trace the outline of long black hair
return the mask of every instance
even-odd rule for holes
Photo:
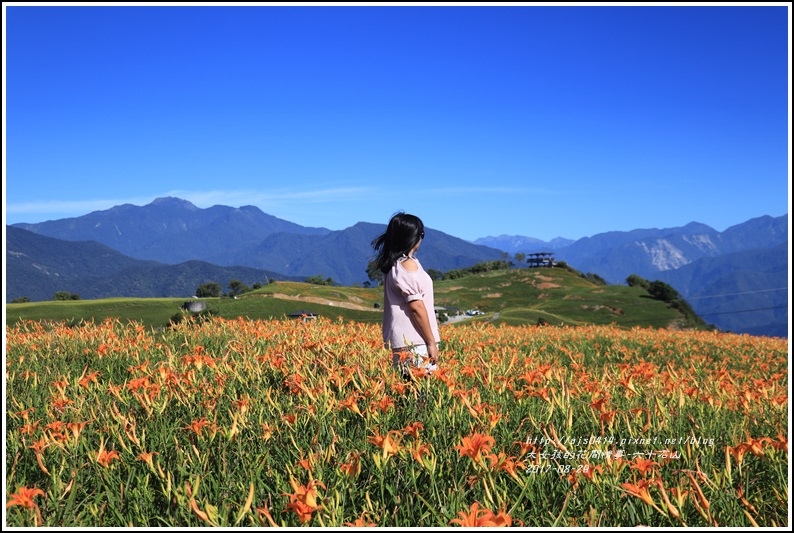
[[[397,259],[409,253],[413,248],[424,236],[424,226],[420,218],[400,211],[390,219],[386,231],[370,243],[378,253],[375,261],[376,268],[386,275]]]

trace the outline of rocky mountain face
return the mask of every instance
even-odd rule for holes
[[[522,240],[518,237],[511,237],[509,243],[521,243],[510,250],[514,253],[552,252],[557,261],[564,261],[578,270],[597,274],[611,284],[623,283],[633,273],[649,280],[661,280],[674,287],[699,315],[722,330],[785,337],[788,333],[788,214],[778,217],[765,216],[752,219],[719,232],[706,225],[694,222],[679,228],[657,229],[641,229],[625,232],[609,232],[581,239],[561,247],[538,241]]]

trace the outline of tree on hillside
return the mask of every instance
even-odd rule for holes
[[[384,275],[376,266],[376,262],[373,260],[368,263],[366,272],[369,280],[376,282],[377,285],[381,285],[384,279]]]
[[[335,284],[331,277],[323,278],[323,275],[317,275],[315,276],[311,276],[306,279],[306,283],[314,284],[319,285],[327,285],[331,286]]]
[[[228,285],[231,295],[234,296],[248,291],[251,289],[247,285],[236,279],[232,279]]]
[[[648,290],[649,294],[655,299],[668,303],[671,303],[679,298],[679,293],[671,286],[661,281],[657,280],[650,283]]]
[[[677,290],[668,284],[661,281],[657,280],[649,283],[646,291],[655,299],[667,303],[670,307],[679,311],[684,317],[686,325],[690,327],[697,327],[709,329],[715,329],[714,325],[708,324],[699,316],[696,313],[687,301],[681,297]]]
[[[588,272],[584,274],[579,274],[584,278],[593,283],[597,285],[607,285],[606,280],[597,274]]]
[[[197,289],[195,295],[200,298],[213,297],[219,297],[221,293],[221,287],[219,283],[215,282],[211,282],[200,285]]]
[[[635,286],[643,288],[647,290],[651,284],[647,280],[635,274],[632,274],[627,277],[626,282],[629,287],[635,287]]]
[[[443,272],[439,270],[431,268],[427,269],[427,274],[434,280],[442,280],[444,276]]]
[[[67,291],[59,291],[54,294],[53,300],[59,301],[74,300],[79,300],[81,299],[79,295],[74,293],[71,293]]]

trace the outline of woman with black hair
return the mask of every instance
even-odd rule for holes
[[[419,366],[430,372],[437,368],[439,334],[434,308],[433,282],[414,255],[424,238],[424,227],[422,221],[416,216],[399,212],[390,219],[386,232],[372,241],[373,248],[378,252],[375,262],[376,268],[384,274],[384,303],[383,338],[385,346],[392,351],[392,363],[395,369],[402,371],[403,377],[410,378],[409,366]]]

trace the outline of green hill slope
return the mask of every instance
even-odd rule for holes
[[[598,285],[566,269],[526,269],[506,271],[502,270],[473,275],[454,280],[435,282],[436,303],[449,309],[456,308],[462,311],[475,308],[486,313],[476,319],[497,323],[516,324],[548,323],[557,325],[606,324],[614,323],[621,326],[676,327],[682,319],[682,315],[662,302],[652,299],[643,288],[617,285]]]
[[[444,308],[440,312],[450,317],[444,327],[475,321],[487,321],[497,324],[532,324],[545,323],[554,325],[613,324],[629,328],[637,326],[658,328],[679,327],[684,323],[682,315],[662,302],[651,298],[643,288],[615,285],[598,285],[570,271],[561,269],[534,269],[500,270],[435,282],[435,305]],[[252,319],[283,319],[294,312],[304,310],[327,318],[364,322],[381,322],[382,288],[334,287],[295,282],[275,282],[233,298],[204,299],[208,313],[225,318],[245,317]],[[19,320],[78,322],[86,319],[98,322],[108,317],[140,322],[149,327],[161,327],[180,314],[184,299],[120,299],[36,302],[6,305],[6,324],[12,324]],[[478,309],[484,312],[483,316],[465,317],[465,311],[469,309]]]

